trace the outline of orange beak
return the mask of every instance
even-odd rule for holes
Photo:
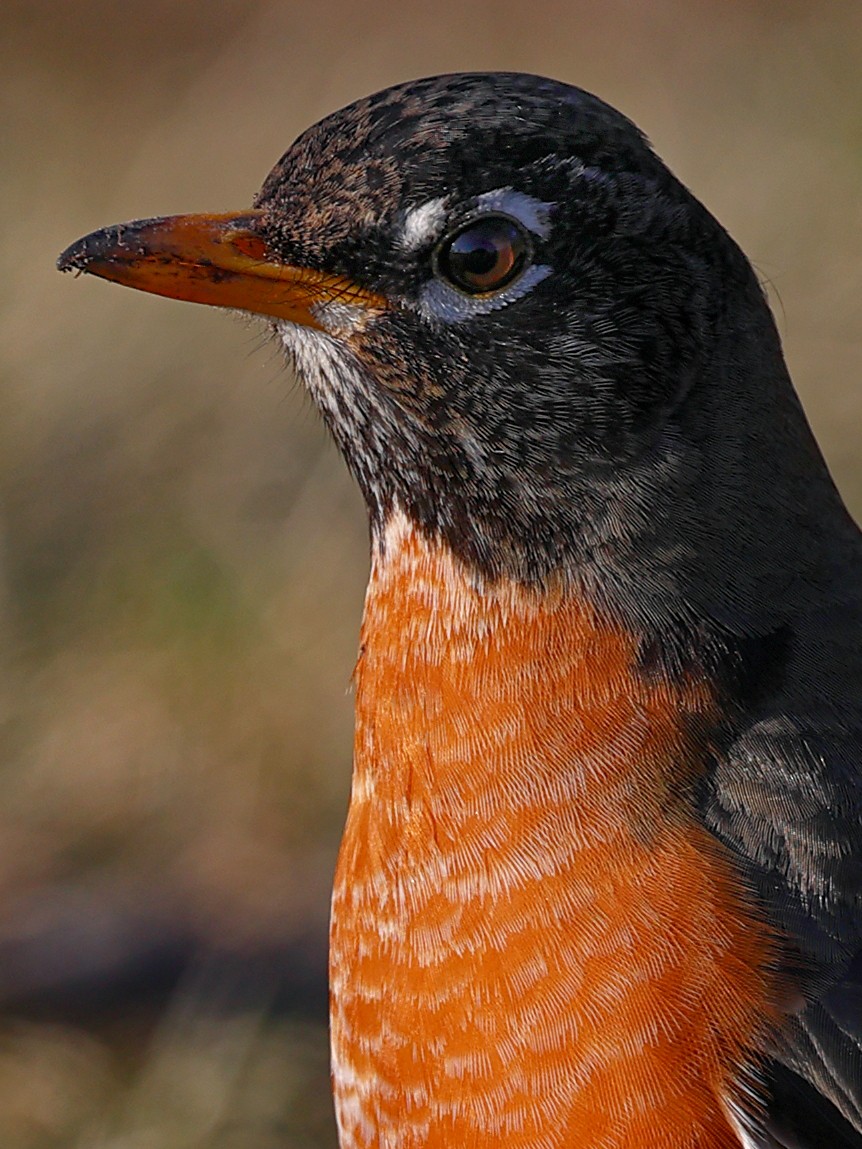
[[[124,223],[94,232],[73,243],[58,259],[58,270],[84,272],[148,292],[177,299],[257,313],[320,329],[319,310],[326,303],[340,302],[378,311],[386,308],[386,299],[360,287],[344,277],[281,263],[271,256],[256,229],[264,213],[252,210],[240,213],[180,215]]]

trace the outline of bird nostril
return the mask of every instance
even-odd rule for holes
[[[256,260],[262,260],[267,258],[267,249],[265,243],[259,236],[245,232],[237,232],[228,236],[231,245],[242,254]]]

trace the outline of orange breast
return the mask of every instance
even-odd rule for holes
[[[731,1107],[744,1100],[754,1051],[776,1018],[771,939],[755,918],[730,860],[695,819],[685,792],[703,754],[690,731],[707,726],[714,702],[706,685],[647,682],[635,670],[635,640],[602,620],[569,590],[536,593],[512,586],[477,587],[450,554],[395,519],[372,569],[357,674],[357,719],[353,794],[336,877],[331,944],[333,1073],[342,1146],[351,1149],[739,1149]]]

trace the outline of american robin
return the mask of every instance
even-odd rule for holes
[[[343,1149],[836,1149],[862,1146],[862,548],[794,395],[762,288],[738,246],[660,161],[633,123],[590,94],[551,80],[515,74],[464,74],[406,83],[350,105],[303,133],[268,177],[251,211],[139,221],[97,231],[68,248],[58,265],[168,296],[264,314],[314,398],[368,502],[373,561],[357,665],[355,765],[351,803],[336,876],[331,937],[333,1080]]]

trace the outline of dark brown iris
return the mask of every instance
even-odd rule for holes
[[[524,269],[529,253],[529,242],[522,228],[513,220],[505,216],[491,215],[474,220],[444,240],[436,254],[436,271],[458,290],[474,294],[498,291],[512,281]]]

